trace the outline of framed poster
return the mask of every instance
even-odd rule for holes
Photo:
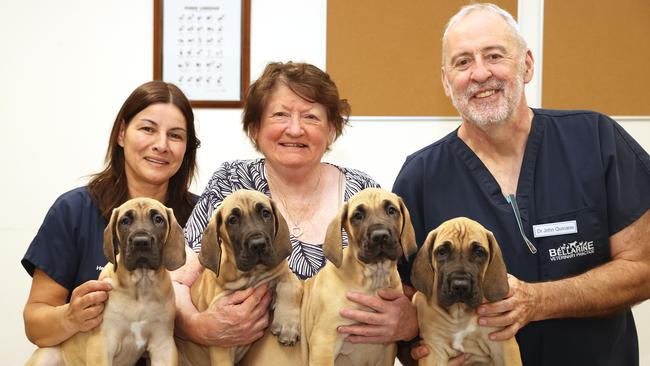
[[[242,106],[246,88],[249,82],[250,26],[250,0],[154,0],[154,79],[161,80],[175,84],[185,93],[195,107],[220,108],[238,108]]]

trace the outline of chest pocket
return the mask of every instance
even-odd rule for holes
[[[540,272],[541,280],[554,280],[576,275],[583,273],[610,260],[611,256],[607,231],[602,225],[596,212],[592,208],[588,207],[575,211],[567,212],[538,219],[536,225],[554,223],[575,220],[577,225],[577,233],[534,238],[539,250]]]

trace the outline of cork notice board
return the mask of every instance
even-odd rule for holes
[[[357,116],[457,116],[456,111],[444,93],[440,79],[442,33],[448,19],[470,1],[445,0],[328,0],[327,29],[327,70],[339,87],[343,97],[350,100],[353,114]],[[546,108],[569,109],[590,109],[613,115],[650,115],[650,91],[650,0],[621,0],[614,2],[595,2],[588,0],[546,0],[544,6],[543,62],[541,66],[543,70],[534,77],[542,77],[542,106]],[[517,14],[517,0],[493,1],[514,15]]]
[[[441,55],[441,39],[447,20],[469,1],[449,0],[407,0],[403,1],[387,0],[327,0],[327,70],[339,88],[342,97],[350,101],[353,115],[360,116],[457,116],[456,110],[444,93],[440,77]],[[513,14],[517,15],[517,0],[501,0],[493,2]]]
[[[596,2],[585,0],[546,0],[544,11],[544,35],[542,97],[542,105],[546,108],[569,109],[588,109],[619,116],[650,115],[649,89],[650,81],[650,0],[625,0]]]

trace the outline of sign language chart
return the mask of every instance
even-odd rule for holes
[[[164,80],[175,84],[181,88],[191,100],[240,100],[241,66],[241,3],[233,0],[212,1],[202,0],[186,0],[184,1],[166,1],[163,13],[163,70]]]

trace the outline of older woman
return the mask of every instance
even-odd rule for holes
[[[107,151],[105,170],[93,176],[87,186],[75,189],[60,196],[49,211],[21,263],[32,277],[32,285],[24,311],[25,331],[30,341],[40,347],[57,345],[79,332],[91,330],[101,323],[103,308],[110,286],[107,282],[97,280],[100,271],[107,262],[102,249],[103,233],[113,208],[134,197],[148,197],[156,199],[172,208],[179,223],[185,223],[197,198],[188,190],[195,171],[196,150],[200,143],[195,134],[194,117],[189,101],[176,86],[160,81],[151,81],[135,89],[123,104],[113,124]]]
[[[215,172],[198,202],[186,226],[186,237],[191,248],[199,250],[202,233],[213,212],[225,197],[239,189],[255,189],[273,198],[277,203],[290,228],[293,250],[289,258],[289,266],[299,278],[305,279],[315,274],[325,263],[322,247],[327,226],[336,215],[341,204],[363,188],[379,186],[369,176],[360,171],[321,162],[323,156],[333,142],[341,135],[350,111],[347,101],[340,99],[337,89],[328,74],[308,63],[270,63],[259,79],[251,85],[246,99],[243,116],[243,128],[255,146],[265,157],[260,159],[226,162]],[[227,346],[247,344],[260,337],[268,323],[267,307],[271,297],[265,287],[240,291],[225,297],[214,307],[199,313],[190,301],[189,288],[202,270],[194,253],[189,252],[186,266],[174,274],[177,301],[176,334],[201,344]],[[417,333],[417,329],[404,329],[400,325],[405,313],[412,318],[416,315],[409,301],[403,294],[390,290],[379,297],[351,294],[351,299],[369,305],[376,312],[352,312],[348,314],[351,318],[364,317],[361,328],[343,329],[352,335],[349,339],[355,342],[380,342],[413,338]]]
[[[347,100],[340,100],[336,87],[327,74],[309,64],[270,63],[260,78],[251,85],[245,104],[243,118],[243,128],[258,151],[265,156],[261,159],[226,162],[214,173],[185,227],[188,244],[197,252],[200,247],[202,234],[213,212],[225,197],[239,189],[254,189],[273,197],[290,228],[293,251],[289,259],[289,266],[299,278],[305,279],[315,274],[326,263],[321,249],[327,225],[336,214],[340,205],[355,193],[364,188],[379,186],[369,176],[360,171],[321,162],[322,157],[332,143],[341,135],[350,110]]]

